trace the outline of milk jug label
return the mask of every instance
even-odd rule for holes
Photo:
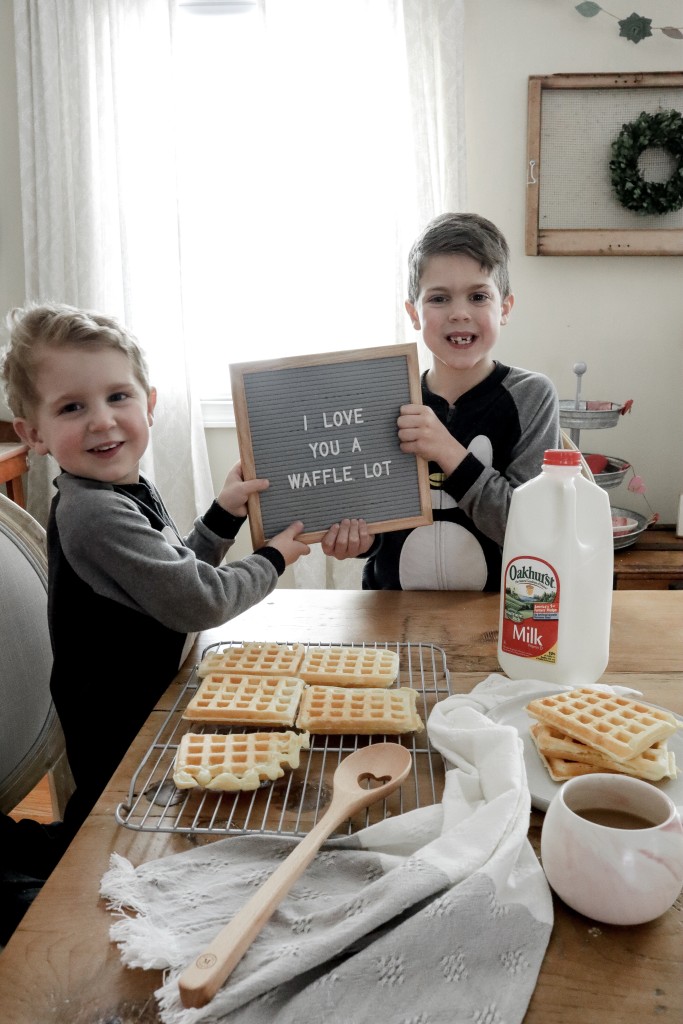
[[[553,664],[556,662],[560,595],[560,585],[558,575],[551,564],[542,559],[530,556],[512,558],[506,567],[504,578],[504,608],[502,626],[501,648],[504,652]]]

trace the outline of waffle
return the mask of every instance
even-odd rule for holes
[[[556,782],[564,782],[568,779],[590,774],[600,773],[605,770],[583,763],[571,761],[545,754],[538,744],[532,725],[530,733],[540,759],[552,780]]]
[[[593,772],[618,772],[653,782],[666,778],[676,778],[677,772],[674,754],[667,749],[667,740],[660,740],[641,754],[627,761],[619,762],[540,722],[534,722],[529,729],[540,758],[556,782],[581,774],[586,774],[588,768]]]
[[[347,688],[325,685],[321,686],[306,686],[295,727],[316,734],[399,734],[422,730],[424,726],[416,710],[416,691],[409,688],[388,689],[378,688]]]
[[[259,643],[251,642],[240,645],[228,646],[219,651],[209,651],[200,663],[197,671],[200,678],[216,672],[278,676],[297,676],[304,654],[303,644],[280,644],[272,642]]]
[[[261,677],[254,675],[240,675],[221,673],[212,673],[204,678],[183,714],[184,719],[225,724],[289,726],[293,725],[304,685],[301,679],[282,677]]]
[[[627,761],[641,754],[655,743],[673,734],[679,726],[677,719],[669,712],[624,697],[584,688],[536,698],[527,705],[526,710],[532,717],[617,761]]]
[[[264,780],[274,781],[284,775],[285,768],[294,769],[299,766],[300,750],[309,746],[308,733],[280,732],[258,732],[243,734],[201,734],[187,733],[181,739],[174,764],[173,779],[176,788],[185,789],[198,787],[219,791],[256,790]]]
[[[305,682],[312,684],[330,684],[342,687],[388,687],[398,678],[399,658],[396,652],[381,648],[369,648],[334,645],[327,647],[318,647],[308,648],[298,673]]]

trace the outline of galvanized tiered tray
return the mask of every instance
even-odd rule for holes
[[[617,425],[620,416],[629,411],[632,405],[631,399],[623,404],[610,401],[587,401],[580,399],[582,378],[588,368],[585,362],[578,362],[572,367],[577,379],[575,399],[560,400],[559,418],[561,429],[568,430],[571,443],[580,449],[580,435],[582,429],[589,430],[611,428]],[[615,550],[624,548],[634,543],[652,521],[634,511],[612,507],[612,518],[626,517],[633,520],[635,525],[625,533],[616,527],[614,533],[614,546]],[[608,490],[619,486],[624,481],[627,471],[632,468],[628,461],[611,456],[602,455],[601,459],[607,459],[603,470],[597,472],[591,469],[596,483],[602,488]],[[584,460],[592,453],[584,453]]]

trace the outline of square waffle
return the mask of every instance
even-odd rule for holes
[[[173,780],[176,787],[182,789],[199,787],[217,791],[237,791],[256,790],[264,780],[273,781],[283,776],[285,768],[294,769],[299,766],[300,750],[309,746],[308,733],[280,732],[258,732],[242,734],[202,734],[186,733],[181,739],[174,763]]]
[[[617,761],[626,761],[641,754],[656,742],[676,733],[679,723],[671,713],[627,698],[586,688],[536,698],[527,705],[526,710],[533,717]]]
[[[196,693],[190,701],[183,714],[184,719],[225,724],[289,726],[293,725],[304,685],[301,679],[282,677],[261,677],[254,675],[240,675],[221,673],[213,673],[204,677]]]
[[[409,688],[388,689],[335,687],[327,685],[305,687],[296,727],[314,734],[399,734],[422,730],[424,726],[416,710],[416,691]]]
[[[677,772],[674,753],[667,750],[667,740],[658,741],[641,754],[627,761],[619,762],[540,722],[534,722],[530,728],[531,737],[541,758],[552,777],[557,781],[580,774],[587,774],[586,769],[596,772],[616,772],[630,775],[649,781],[658,781],[664,778],[676,778]]]
[[[198,674],[200,678],[216,672],[278,676],[296,676],[304,655],[304,648],[302,644],[280,644],[273,642],[258,643],[251,642],[240,645],[227,646],[221,650],[208,652],[198,666]]]
[[[308,649],[298,673],[305,682],[313,684],[330,684],[342,687],[388,687],[397,679],[399,667],[399,658],[396,652],[381,648],[368,648],[333,645],[328,647],[313,647]]]
[[[605,770],[583,763],[570,761],[544,753],[538,745],[532,726],[530,732],[540,759],[552,780],[556,782],[564,782],[571,778],[598,773]]]

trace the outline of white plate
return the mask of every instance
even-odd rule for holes
[[[534,720],[525,710],[527,704],[536,697],[555,691],[542,690],[538,693],[506,701],[487,713],[487,717],[498,724],[511,725],[517,729],[523,741],[526,770],[532,805],[541,811],[545,811],[553,797],[562,784],[554,782],[550,777],[540,759],[529,732],[529,726]],[[675,804],[683,807],[683,730],[679,730],[668,739],[668,749],[675,754],[679,774],[677,779],[668,779],[652,784],[666,792]],[[677,714],[678,721],[683,721]],[[652,703],[651,707],[659,707]]]
[[[622,516],[612,516],[612,527],[614,536],[622,536],[630,533],[637,529],[639,525],[638,521],[635,518]]]

